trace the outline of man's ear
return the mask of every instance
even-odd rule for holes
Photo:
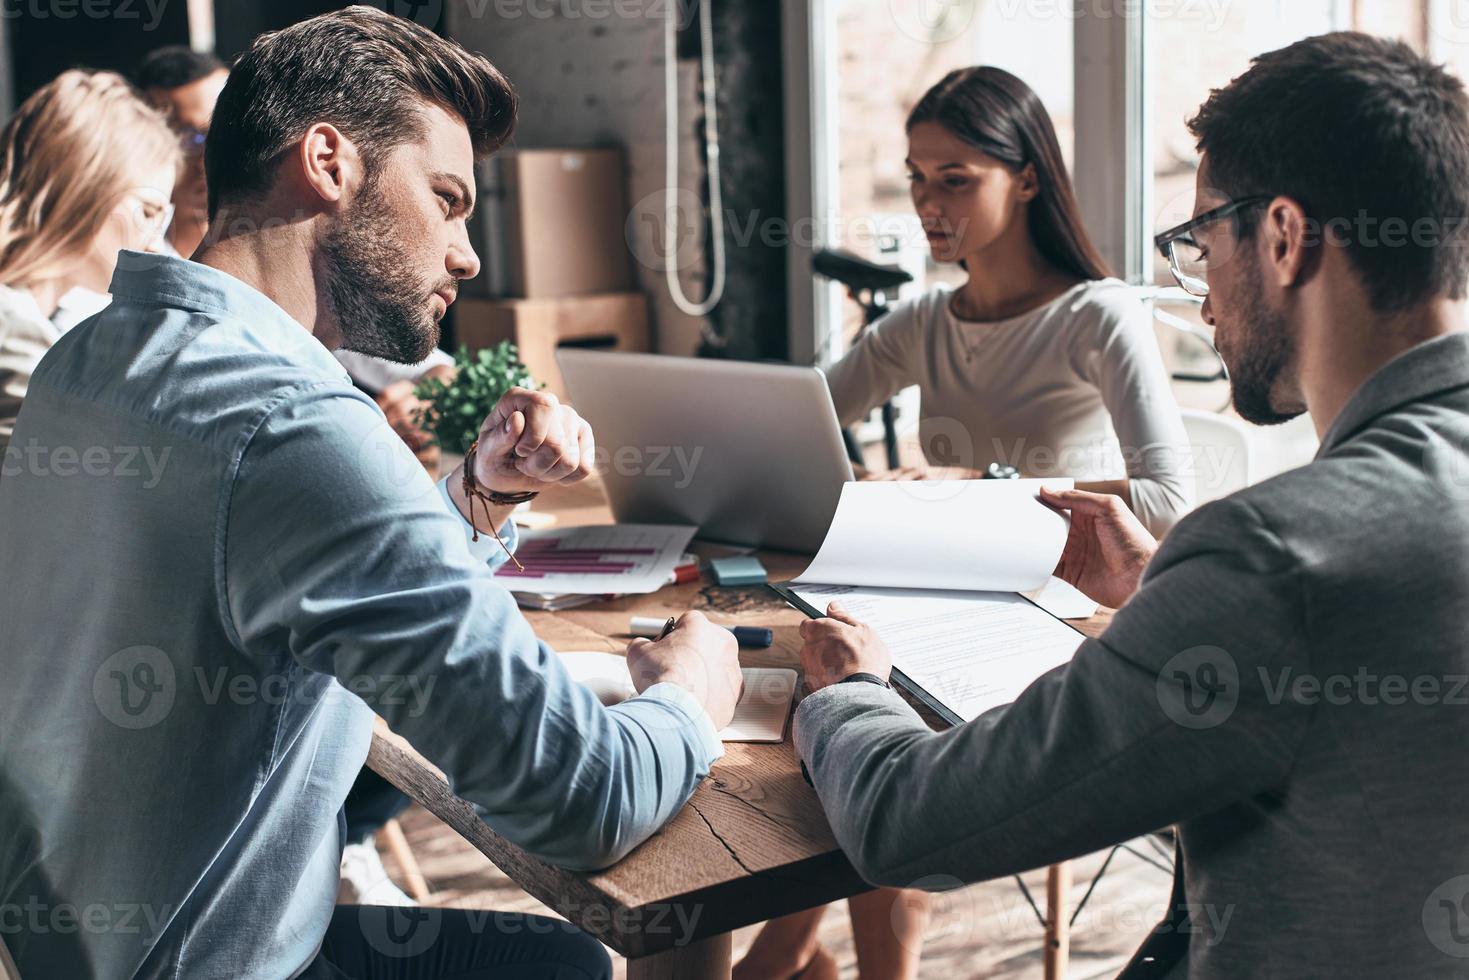
[[[354,143],[330,123],[317,123],[309,127],[298,145],[298,159],[304,184],[324,203],[340,205],[360,186],[363,173],[361,157]]]
[[[1319,258],[1319,236],[1313,232],[1314,224],[1295,200],[1285,197],[1277,197],[1268,204],[1263,218],[1260,233],[1265,253],[1265,266],[1270,272],[1278,286],[1285,288],[1299,286],[1310,273]]]

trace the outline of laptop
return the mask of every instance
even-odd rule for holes
[[[701,538],[732,544],[809,553],[818,551],[835,512],[843,484],[854,479],[826,381],[819,368],[564,348],[556,355],[571,403],[595,431],[598,466],[617,522],[696,524]]]

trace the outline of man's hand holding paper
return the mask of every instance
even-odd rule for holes
[[[1144,572],[1159,544],[1142,525],[1120,497],[1077,490],[1053,490],[1042,486],[1040,493],[1041,502],[1070,513],[1071,521],[1067,540],[1054,574],[1098,602],[1119,609],[1136,590]]]

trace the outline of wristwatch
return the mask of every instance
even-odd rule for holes
[[[840,684],[856,682],[861,682],[875,684],[890,689],[891,686],[889,682],[872,673],[864,672],[857,672],[843,678],[836,683]]]

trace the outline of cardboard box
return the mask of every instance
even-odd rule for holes
[[[486,300],[462,296],[455,305],[457,341],[475,351],[507,339],[518,346],[520,357],[535,378],[560,399],[568,396],[554,356],[557,348],[566,345],[616,351],[646,352],[649,348],[649,321],[646,297],[638,292],[617,293],[552,299]]]
[[[592,149],[516,149],[501,151],[482,162],[477,170],[481,205],[476,211],[478,228],[475,240],[485,270],[465,288],[493,298],[544,299],[627,291],[636,287],[625,228],[627,218],[625,165],[620,148]]]

